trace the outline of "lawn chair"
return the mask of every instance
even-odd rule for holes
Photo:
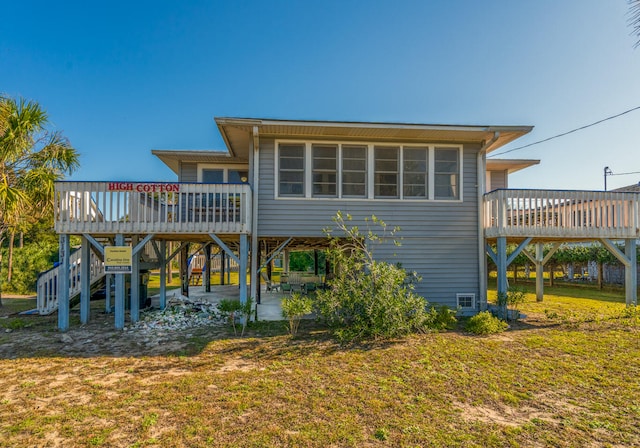
[[[292,285],[289,283],[285,282],[281,282],[280,285],[280,289],[283,293],[287,292],[286,293],[292,294],[293,290],[292,289]]]
[[[277,291],[279,288],[279,286],[274,284],[268,277],[266,273],[262,271],[260,271],[260,275],[261,277],[264,281],[266,285],[266,291],[268,292],[273,291]]]

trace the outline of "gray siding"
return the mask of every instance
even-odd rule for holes
[[[490,182],[491,182],[489,190],[492,191],[492,190],[508,188],[508,176],[507,171],[490,171]]]
[[[180,163],[180,169],[179,182],[197,182],[197,163]]]
[[[463,202],[379,200],[295,199],[275,199],[274,170],[274,140],[262,139],[260,145],[260,170],[258,232],[260,237],[320,237],[324,235],[321,229],[332,225],[331,217],[339,210],[352,215],[356,224],[364,225],[363,219],[374,214],[391,226],[401,227],[402,246],[388,250],[382,248],[375,254],[380,258],[400,263],[408,270],[415,271],[424,278],[415,290],[431,302],[443,303],[452,306],[456,305],[456,293],[473,293],[479,296],[477,182],[476,158],[479,147],[466,145],[464,149],[463,172]]]

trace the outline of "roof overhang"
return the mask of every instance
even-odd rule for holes
[[[510,174],[534,165],[538,165],[540,162],[540,160],[534,159],[487,159],[486,163],[486,167],[487,171],[506,171]]]
[[[173,171],[179,175],[180,167],[180,163],[190,163],[188,162],[201,163],[230,164],[245,164],[249,161],[246,159],[231,156],[227,151],[197,150],[152,150],[152,154],[156,156],[163,162]]]
[[[487,154],[530,132],[533,126],[488,126],[466,125],[448,125],[397,123],[318,121],[216,117],[215,121],[230,153],[238,157],[248,158],[248,150],[254,127],[258,132],[260,137],[267,137],[297,139],[333,139],[343,141],[375,141],[388,142],[473,143],[484,144],[490,141],[497,135],[497,139],[487,148]]]

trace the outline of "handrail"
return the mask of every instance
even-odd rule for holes
[[[128,233],[249,233],[251,223],[251,190],[249,184],[226,184],[135,182],[87,182],[65,181],[56,183],[55,192],[55,230],[59,233],[79,234],[84,233],[103,234]]]
[[[519,237],[597,238],[635,238],[640,235],[639,216],[640,194],[627,192],[608,192],[596,191],[500,189],[484,194],[484,220],[485,236],[490,238],[502,236]]]

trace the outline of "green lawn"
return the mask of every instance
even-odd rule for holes
[[[640,314],[619,317],[624,308],[620,293],[583,294],[581,289],[553,289],[540,305],[531,294],[521,309],[530,316],[503,334],[481,338],[458,331],[418,335],[406,339],[342,347],[331,340],[322,327],[313,322],[303,322],[300,338],[286,336],[283,325],[255,324],[248,338],[199,338],[187,354],[146,357],[28,357],[0,361],[0,435],[3,446],[231,446],[244,447],[287,446],[406,446],[463,447],[548,446],[563,447],[640,446]]]

